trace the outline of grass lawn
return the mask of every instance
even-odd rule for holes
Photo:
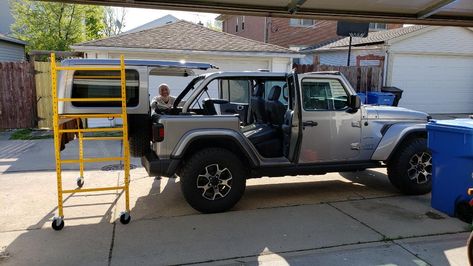
[[[53,138],[53,133],[50,131],[41,130],[25,129],[17,129],[19,130],[15,130],[13,134],[11,135],[9,139],[12,140],[25,140],[44,139],[48,139]]]
[[[45,139],[49,139],[54,137],[52,131],[46,130],[23,129],[18,129],[13,132],[9,139],[12,140],[28,140]],[[84,133],[84,136],[91,137],[117,137],[122,136],[122,132],[87,132],[89,133]]]

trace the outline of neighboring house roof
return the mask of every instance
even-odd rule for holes
[[[374,32],[370,32],[367,38],[353,37],[352,40],[352,46],[365,46],[385,43],[386,42],[414,32],[416,32],[427,27],[422,25],[416,25],[414,26],[405,27],[401,28],[398,28],[390,30],[386,30]],[[348,47],[349,45],[349,36],[340,40],[336,41],[315,49],[313,50],[326,50],[330,49]]]
[[[142,25],[125,32],[123,33],[131,33],[149,29],[178,21],[179,19],[171,15],[167,15],[162,17]]]
[[[0,40],[13,43],[22,45],[26,45],[27,43],[21,40],[11,37],[1,34],[0,35]]]
[[[331,40],[325,41],[321,43],[309,46],[304,49],[300,50],[300,52],[311,52],[317,49],[340,40],[344,38],[339,36]]]
[[[180,20],[175,22],[137,32],[122,34],[117,36],[104,39],[85,42],[71,47],[76,50],[95,50],[115,48],[126,48],[130,51],[139,49],[140,51],[151,50],[158,52],[161,50],[166,51],[180,52],[205,51],[210,53],[221,52],[244,53],[260,53],[284,55],[290,57],[300,57],[301,55],[286,48],[249,39],[223,32],[219,32],[184,20]]]

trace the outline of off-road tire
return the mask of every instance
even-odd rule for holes
[[[149,132],[146,130],[135,130],[134,132],[130,133],[129,139],[130,155],[133,157],[141,157],[148,153],[150,150],[150,139]]]
[[[387,171],[390,182],[399,190],[403,193],[409,195],[419,195],[428,193],[431,191],[432,183],[431,176],[425,183],[419,183],[409,178],[408,171],[410,167],[410,161],[413,156],[417,154],[427,153],[431,154],[427,147],[427,142],[425,138],[414,138],[403,143],[388,162]]]
[[[195,209],[203,213],[215,213],[227,211],[233,207],[240,199],[244,193],[246,182],[246,172],[242,162],[233,152],[222,148],[207,148],[192,154],[185,162],[180,172],[180,180],[182,192],[187,202]],[[208,172],[207,167],[215,164],[219,165],[220,169],[228,169],[232,177],[231,188],[224,197],[218,198],[211,200],[204,197],[204,188],[198,188],[198,180],[202,180],[200,176]]]

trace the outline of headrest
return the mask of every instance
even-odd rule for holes
[[[268,96],[268,100],[274,101],[279,100],[280,95],[282,90],[280,86],[279,86],[276,85],[271,88]]]
[[[253,93],[253,96],[260,97],[262,97],[264,93],[265,89],[265,87],[264,83],[259,83],[255,85]]]

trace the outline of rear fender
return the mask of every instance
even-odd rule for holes
[[[376,149],[371,158],[372,160],[381,161],[387,161],[396,149],[409,135],[419,133],[426,133],[426,124],[402,123],[397,123],[390,126],[379,143]]]
[[[171,154],[171,158],[175,158],[178,159],[184,157],[188,149],[193,143],[197,141],[208,140],[210,148],[212,146],[212,142],[216,143],[216,140],[221,140],[230,141],[237,145],[239,150],[246,158],[253,168],[259,165],[259,161],[258,157],[257,152],[252,145],[241,133],[231,129],[199,129],[197,130],[192,130],[183,135],[176,146]]]

